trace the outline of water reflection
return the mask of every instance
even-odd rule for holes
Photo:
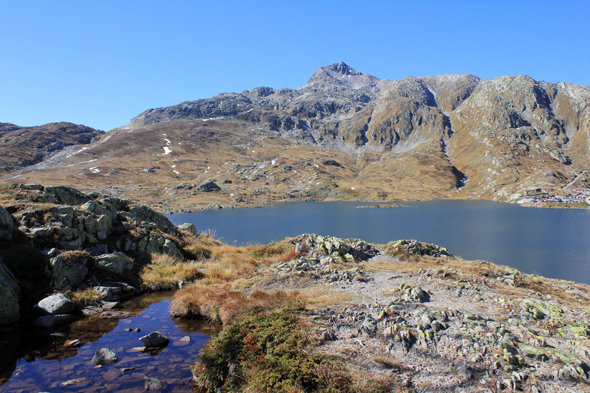
[[[133,317],[122,319],[101,319],[95,316],[84,318],[60,329],[46,329],[12,333],[15,337],[2,336],[11,346],[2,347],[2,372],[0,376],[0,391],[21,392],[39,391],[64,392],[86,391],[91,392],[124,391],[129,392],[144,391],[143,380],[144,376],[161,379],[165,386],[162,391],[192,391],[190,367],[195,363],[199,352],[214,331],[201,321],[183,320],[172,320],[169,316],[170,298],[169,294],[149,294],[124,303],[123,309],[138,313]],[[143,352],[137,350],[143,346],[139,338],[156,330],[170,337],[170,345],[155,351]],[[112,365],[97,367],[90,361],[98,347],[105,347],[115,351],[119,360]],[[77,379],[81,381],[70,385],[62,384]],[[128,329],[140,329],[139,333]]]

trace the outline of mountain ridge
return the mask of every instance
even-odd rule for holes
[[[66,179],[53,173],[59,168],[69,174],[77,187],[90,180],[112,185],[135,183],[159,185],[178,181],[197,184],[204,180],[231,181],[216,196],[189,193],[183,206],[196,206],[200,203],[221,201],[233,206],[233,199],[254,203],[281,200],[329,199],[402,200],[454,198],[477,198],[517,201],[530,189],[542,188],[557,193],[576,178],[573,186],[590,187],[590,179],[585,172],[590,169],[590,88],[565,82],[547,83],[522,75],[485,79],[469,74],[451,74],[406,78],[394,81],[378,78],[358,71],[341,62],[318,68],[305,85],[295,89],[258,87],[238,93],[222,93],[213,97],[144,111],[124,126],[113,130],[86,149],[63,153],[23,171],[22,175],[33,179],[37,170],[43,171],[44,178]],[[261,195],[250,195],[248,189],[259,185],[269,190]],[[91,174],[81,163],[95,161],[105,169],[91,167]],[[149,169],[148,162],[154,163],[156,175],[144,176],[141,171]],[[332,158],[344,166],[336,167],[322,164]],[[294,171],[281,171],[278,162]]]

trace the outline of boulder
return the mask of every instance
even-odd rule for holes
[[[328,165],[332,166],[341,167],[341,164],[334,160],[327,160],[323,162],[324,165]]]
[[[9,324],[18,321],[20,315],[19,300],[21,292],[18,282],[10,270],[5,265],[0,262],[0,325]]]
[[[182,253],[180,251],[173,242],[169,239],[165,239],[164,243],[162,247],[162,251],[167,254],[176,259],[181,260],[183,259]]]
[[[75,316],[67,314],[57,314],[55,315],[49,315],[43,316],[38,318],[33,321],[33,325],[40,327],[45,327],[45,328],[57,326],[71,322],[77,318]]]
[[[107,236],[110,231],[112,227],[112,222],[110,218],[106,215],[102,215],[98,218],[97,222],[97,226],[96,229],[97,237],[101,240],[106,240]]]
[[[207,181],[196,187],[197,192],[198,191],[203,192],[212,192],[221,190],[221,188],[215,183],[211,181]]]
[[[9,240],[9,242],[12,238],[12,232],[14,225],[12,217],[8,211],[4,207],[0,206],[0,239]]]
[[[38,310],[45,314],[53,315],[58,314],[67,314],[74,310],[75,304],[62,293],[58,293],[45,298],[40,301],[35,307]]]
[[[118,359],[115,353],[107,348],[99,347],[96,351],[94,356],[91,361],[97,365],[106,365],[114,363],[118,361]]]
[[[44,188],[45,193],[53,196],[60,202],[72,206],[80,205],[85,203],[91,199],[88,196],[75,189],[63,186],[48,186]]]
[[[117,217],[117,209],[109,201],[105,200],[98,201],[94,200],[90,200],[83,205],[82,209],[94,214],[98,216],[107,216],[111,221],[115,221]]]
[[[197,230],[195,225],[191,223],[185,223],[178,226],[179,229],[186,231],[192,234],[193,235],[197,236],[198,234]]]
[[[167,346],[169,342],[169,338],[159,331],[156,331],[140,338],[139,340],[142,341],[145,347],[163,347]]]
[[[73,288],[78,284],[83,281],[88,271],[86,264],[87,263],[86,259],[79,259],[74,262],[69,261],[67,262],[64,261],[62,255],[58,255],[58,256],[50,260],[51,272],[53,285],[56,289],[60,290],[68,288]]]
[[[137,289],[130,285],[126,283],[122,282],[106,282],[101,285],[94,287],[98,294],[100,299],[107,302],[116,301],[133,294],[137,292]]]
[[[152,222],[156,224],[159,229],[166,232],[175,231],[175,226],[168,218],[161,214],[153,210],[146,205],[138,206],[131,207],[126,215],[129,219],[130,218],[138,223],[145,222]]]
[[[122,274],[129,270],[133,268],[133,261],[128,256],[121,252],[111,254],[104,254],[96,257],[95,260],[97,266],[110,270],[118,274]]]

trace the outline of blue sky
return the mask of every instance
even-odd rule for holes
[[[297,88],[304,85],[317,68],[341,61],[362,72],[393,80],[406,77],[452,73],[469,73],[485,78],[522,74],[550,82],[564,81],[590,86],[590,1],[578,1],[295,1],[59,1],[0,0],[0,121],[29,126],[58,121],[68,121],[106,130],[121,126],[144,110],[212,96],[222,92],[238,92],[260,86]]]

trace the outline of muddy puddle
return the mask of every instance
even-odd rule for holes
[[[0,392],[145,392],[144,377],[157,378],[164,384],[160,392],[192,392],[191,366],[195,364],[199,352],[215,332],[214,328],[201,321],[170,319],[169,312],[172,293],[146,294],[124,303],[122,310],[132,312],[133,316],[121,319],[101,319],[95,316],[82,318],[72,324],[52,329],[22,331],[18,332],[0,332]],[[169,337],[170,341],[166,347],[154,352],[146,353],[136,350],[143,345],[139,338],[154,331],[160,331]],[[114,364],[98,367],[90,361],[99,347],[105,347],[117,353],[118,361]],[[140,329],[139,333],[128,329]]]

